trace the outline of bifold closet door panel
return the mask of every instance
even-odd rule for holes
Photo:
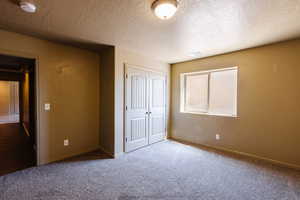
[[[166,112],[166,77],[158,73],[156,73],[150,72],[148,78],[149,110],[149,144],[151,144],[160,141],[164,139],[166,134],[166,118],[165,120]]]
[[[144,146],[149,144],[148,137],[148,115],[146,114],[148,111],[148,84],[147,78],[148,74],[144,71],[132,68],[126,68],[126,72],[127,76],[125,86],[126,109],[125,132],[125,151],[128,152]]]

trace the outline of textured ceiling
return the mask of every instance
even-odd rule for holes
[[[14,0],[0,0],[0,27],[6,29],[50,39],[65,41],[76,41],[88,44],[103,44],[114,45],[147,55],[157,59],[171,63],[219,54],[275,42],[300,37],[300,0],[181,0],[179,9],[175,17],[167,21],[160,20],[154,16],[150,8],[151,0],[34,0],[38,7],[38,12],[34,14],[25,13],[18,8]],[[195,57],[188,56],[193,52],[197,52]]]

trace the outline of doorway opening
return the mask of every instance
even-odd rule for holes
[[[30,59],[19,57],[3,55],[0,55],[0,164],[0,176],[9,173],[37,165],[36,136],[36,124],[35,79],[35,59]]]

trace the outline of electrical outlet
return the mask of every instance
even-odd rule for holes
[[[50,103],[45,103],[44,108],[47,112],[48,111],[50,110]]]
[[[216,140],[220,140],[220,134],[216,134]]]
[[[64,146],[68,146],[69,145],[69,141],[70,140],[66,139],[64,141]]]

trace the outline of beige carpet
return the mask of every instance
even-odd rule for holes
[[[100,153],[89,154],[66,161],[28,169],[0,177],[0,200],[33,200],[37,199],[46,200],[62,200],[66,199],[79,200],[104,200],[109,199],[130,200],[145,199],[150,200],[164,199],[181,200],[185,199],[214,200],[300,200],[300,172],[248,159],[239,159],[225,155],[199,149],[168,140],[124,155],[116,159],[110,159]]]

